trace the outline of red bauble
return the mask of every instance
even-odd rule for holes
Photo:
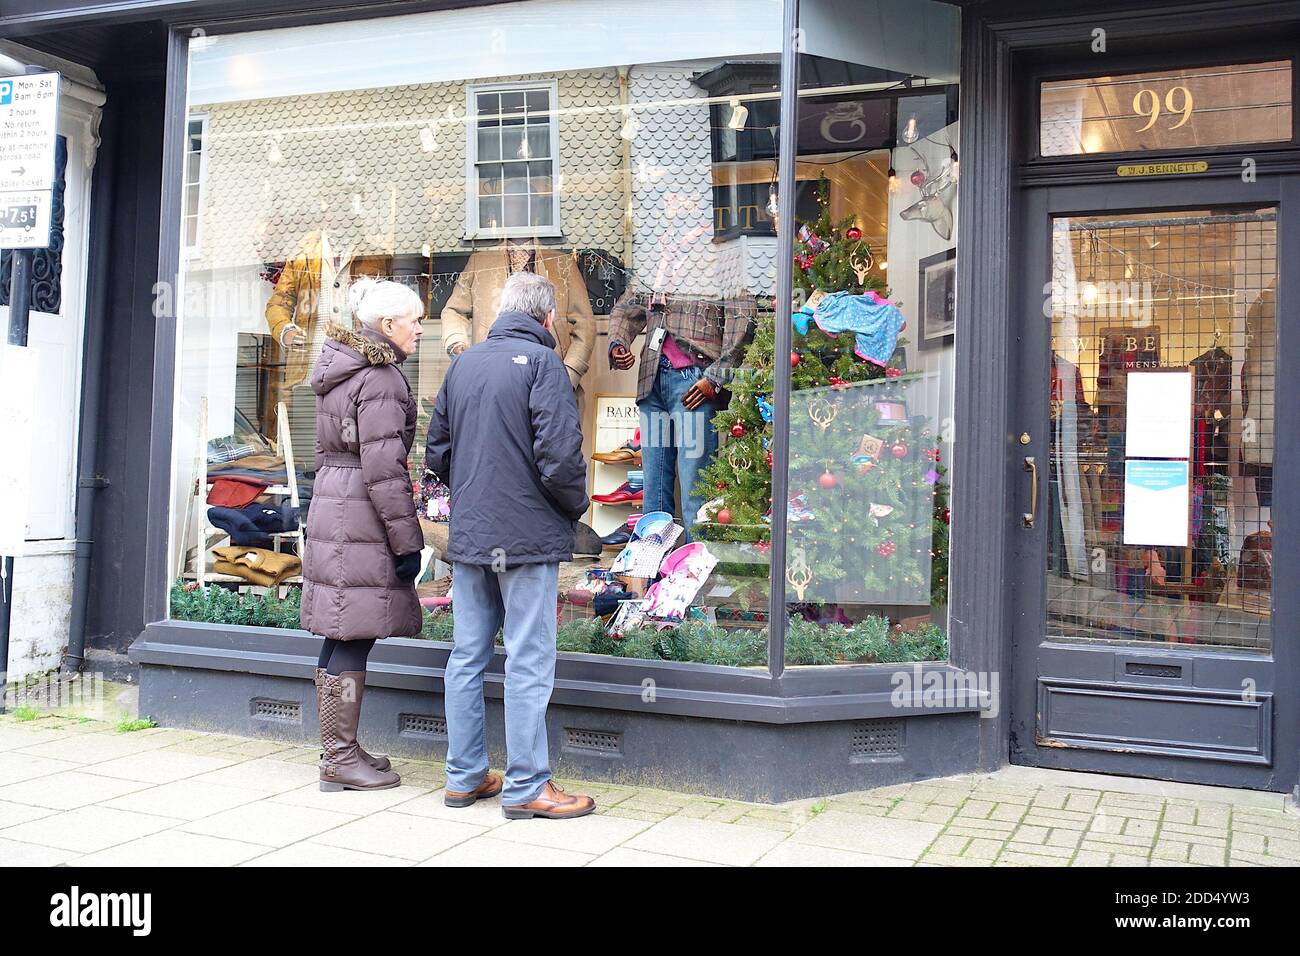
[[[904,457],[908,454],[908,449],[905,443],[898,441],[890,449],[892,455],[896,458],[900,459]]]
[[[791,352],[790,359],[790,363],[792,368],[796,367],[800,364],[801,360],[801,356],[796,352]]]
[[[716,522],[722,524],[729,524],[731,520],[731,514],[730,510],[726,508],[722,508],[716,513],[715,518]]]
[[[771,451],[766,452],[766,463],[769,470],[773,469],[773,456]]]
[[[727,483],[722,481],[717,481],[715,487],[719,490],[724,490],[728,487]]]
[[[885,374],[886,378],[891,379],[898,378],[903,374],[901,369],[893,367],[886,367]]]
[[[918,187],[923,185],[926,181],[926,176],[923,170],[917,169],[910,174],[910,181],[913,185]]]
[[[827,469],[819,478],[819,483],[822,488],[827,489],[833,489],[838,483],[838,478]]]
[[[877,545],[875,549],[880,556],[888,558],[894,554],[896,550],[896,545],[891,541],[886,541]]]
[[[860,229],[856,227],[849,227],[846,231],[845,235],[848,240],[855,241],[862,239],[862,233]]]
[[[950,524],[950,509],[945,509],[942,517],[945,524],[946,525]]]
[[[731,435],[736,438],[743,437],[746,432],[744,424],[740,422],[735,422],[730,430]]]

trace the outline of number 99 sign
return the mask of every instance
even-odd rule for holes
[[[1185,86],[1177,86],[1169,89],[1164,96],[1163,103],[1164,111],[1171,114],[1181,114],[1181,118],[1171,125],[1168,129],[1177,129],[1183,126],[1190,120],[1194,107],[1193,93]],[[1134,112],[1140,117],[1146,118],[1146,125],[1139,128],[1138,133],[1150,130],[1156,123],[1162,111],[1162,102],[1158,92],[1149,88],[1142,88],[1134,95],[1132,103]]]

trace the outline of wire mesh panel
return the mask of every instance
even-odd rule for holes
[[[1273,452],[1276,343],[1276,210],[1189,212],[1056,219],[1053,224],[1052,283],[1048,309],[1052,323],[1051,432],[1043,518],[1047,522],[1047,637],[1059,640],[1198,644],[1268,652],[1270,644]]]

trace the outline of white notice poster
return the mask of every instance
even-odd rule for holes
[[[1192,421],[1192,373],[1188,371],[1130,371],[1127,375],[1126,418],[1126,441],[1125,456],[1129,458],[1189,458]]]
[[[36,388],[37,365],[35,352],[29,348],[6,345],[0,349],[0,447],[5,451],[0,457],[0,501],[7,503],[0,511],[0,555],[17,557],[23,555],[26,536],[34,417],[33,405]]]
[[[1125,482],[1123,528],[1123,540],[1125,545],[1186,547],[1189,542],[1189,470],[1187,461],[1154,461],[1130,460],[1125,463]]]

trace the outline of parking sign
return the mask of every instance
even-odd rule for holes
[[[48,246],[58,114],[59,74],[51,72],[0,78],[0,248],[43,248]]]

